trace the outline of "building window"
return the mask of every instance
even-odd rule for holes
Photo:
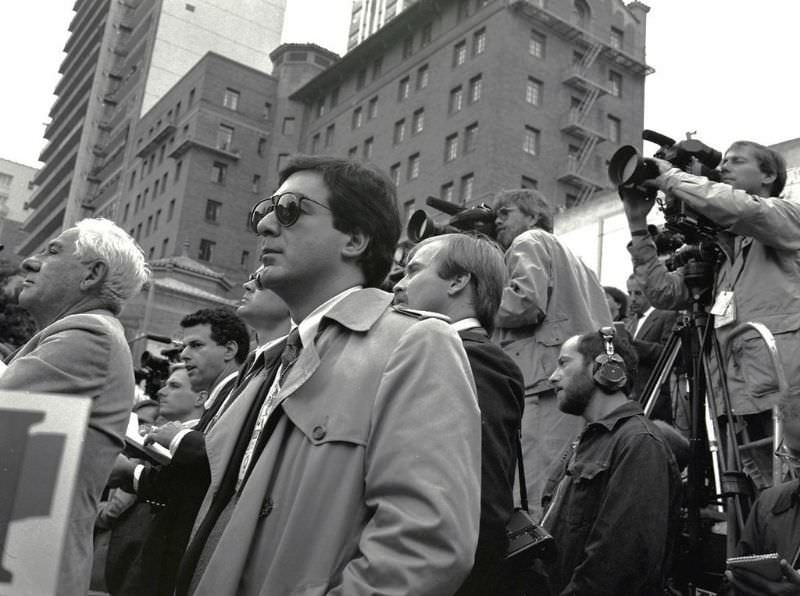
[[[622,50],[623,42],[623,31],[619,29],[612,27],[610,32],[610,36],[609,45],[614,49],[618,50]]]
[[[296,120],[294,117],[286,117],[283,119],[282,130],[282,134],[286,135],[290,135],[294,134],[295,130],[295,126]]]
[[[149,251],[148,252],[148,261],[152,261],[154,256],[155,251],[155,247],[150,247]]]
[[[367,73],[366,68],[362,68],[362,69],[358,71],[357,75],[356,86],[356,90],[361,90],[365,86],[366,82]]]
[[[482,75],[478,75],[469,80],[469,103],[473,104],[480,101],[482,93]]]
[[[474,174],[467,174],[461,178],[460,184],[459,195],[459,200],[461,204],[465,204],[472,199],[474,183]]]
[[[226,125],[220,124],[218,129],[216,147],[219,149],[226,151],[230,151],[232,146],[234,131],[232,127]]]
[[[454,160],[458,157],[458,137],[457,132],[453,134],[448,136],[445,141],[445,154],[444,158],[445,162],[450,162]]]
[[[251,187],[251,191],[254,193],[260,193],[261,189],[261,177],[259,174],[255,174],[252,176]]]
[[[196,89],[192,88],[189,93],[187,105],[191,106],[194,100]]]
[[[240,261],[240,266],[245,267],[243,268],[248,268],[250,257],[250,252],[246,250],[243,250],[241,254]]]
[[[147,200],[149,193],[149,188],[145,188],[143,195],[142,205],[141,206],[143,210],[147,202]]]
[[[122,221],[123,224],[127,221],[129,213],[130,207],[130,203],[129,203],[125,205],[124,210]]]
[[[227,165],[219,162],[213,162],[211,170],[211,181],[220,184],[224,184],[225,182],[227,170]]]
[[[536,106],[541,105],[542,89],[542,82],[529,76],[526,86],[525,101],[530,104]]]
[[[182,160],[178,160],[176,164],[175,173],[175,179],[174,183],[177,183],[180,177],[181,172],[182,168]]]
[[[621,123],[619,119],[613,116],[608,115],[608,136],[610,141],[614,143],[619,143],[621,134]]]
[[[403,217],[402,221],[407,222],[409,219],[415,203],[415,199],[412,198],[404,202],[403,207]]]
[[[326,128],[325,139],[325,147],[330,147],[334,143],[335,131],[335,124],[331,124]]]
[[[399,81],[398,88],[398,101],[402,101],[409,97],[410,89],[410,78],[406,76]]]
[[[374,60],[372,64],[372,79],[373,81],[377,80],[380,76],[382,72],[382,66],[383,58],[384,57],[380,56]]]
[[[465,127],[464,141],[464,145],[463,152],[466,154],[472,152],[475,148],[478,138],[479,126],[477,122]]]
[[[411,56],[413,52],[413,43],[414,39],[412,35],[405,38],[403,42],[402,51],[402,58],[405,59]]]
[[[466,41],[463,40],[455,44],[453,51],[453,67],[457,67],[463,64],[466,60],[466,56],[467,52],[466,47]]]
[[[420,108],[413,113],[412,124],[412,134],[415,135],[421,132],[424,128],[424,109]]]
[[[538,187],[538,180],[525,176],[521,176],[521,188],[528,189],[532,189],[536,190]]]
[[[526,126],[524,131],[523,150],[524,152],[534,156],[538,155],[539,149],[540,132],[532,127]]]
[[[168,180],[168,172],[165,172],[162,177],[161,192],[162,196],[165,193]]]
[[[371,98],[368,104],[368,108],[367,115],[368,120],[371,120],[377,117],[378,96],[374,96],[376,97]]]
[[[237,111],[239,102],[240,95],[238,91],[230,88],[226,88],[224,92],[223,99],[223,106],[234,111]]]
[[[421,154],[417,153],[410,156],[408,160],[408,164],[407,179],[412,180],[418,178],[420,171],[420,155]]]
[[[609,71],[609,79],[610,95],[617,97],[622,97],[622,75],[614,71]]]
[[[405,119],[402,119],[394,123],[393,139],[393,143],[396,145],[404,141],[406,136],[406,132]]]
[[[340,88],[338,87],[333,88],[331,92],[329,101],[331,109],[337,106],[340,92]]]
[[[578,198],[576,194],[566,193],[565,198],[565,208],[569,209],[578,205]]]
[[[542,34],[536,31],[531,31],[531,35],[529,41],[529,54],[537,58],[541,59],[545,57],[545,47],[546,37]]]
[[[457,9],[457,23],[459,23],[465,19],[469,16],[469,5],[471,0],[458,0]]]
[[[312,136],[310,150],[312,154],[314,154],[318,153],[319,149],[320,141],[320,134],[318,133]]]
[[[154,224],[154,231],[158,230],[161,215],[162,211],[161,209],[158,209],[155,215]]]
[[[141,238],[142,226],[144,225],[140,222],[137,226],[136,229],[135,238],[137,242],[139,242]]]
[[[441,199],[449,202],[453,202],[454,185],[452,181],[443,184],[440,188],[440,197]]]
[[[206,239],[201,239],[200,242],[198,256],[198,260],[207,262],[211,262],[213,257],[214,250],[216,243],[210,240]]]
[[[153,194],[154,200],[158,195],[160,180],[156,179],[154,183],[153,190]]]
[[[348,151],[348,158],[351,159],[356,159],[358,155],[358,147],[356,146],[352,146]]]
[[[400,181],[400,171],[401,165],[399,162],[394,164],[390,167],[390,176],[395,186],[398,186]]]
[[[168,212],[167,221],[171,221],[173,217],[174,213],[175,205],[176,201],[175,199],[171,199],[171,200],[168,207]]]
[[[220,202],[208,199],[206,204],[205,213],[205,219],[207,222],[216,223],[218,220],[219,213],[221,206]]]
[[[169,240],[168,238],[164,238],[162,242],[160,256],[160,258],[164,258],[166,255]]]
[[[416,82],[416,87],[418,91],[427,87],[429,80],[429,68],[427,64],[420,67],[417,71]]]
[[[264,137],[259,137],[259,138],[257,142],[257,155],[259,156],[263,156],[266,145],[267,139]]]
[[[289,158],[289,154],[287,153],[281,153],[278,155],[277,164],[277,168],[278,172],[282,171],[284,168]]]
[[[271,112],[272,104],[269,102],[264,103],[263,118],[265,120],[269,120],[271,116]]]
[[[325,98],[323,97],[317,102],[316,109],[316,117],[319,118],[325,115],[327,111],[326,107]]]
[[[352,123],[351,125],[352,129],[357,129],[361,127],[363,122],[363,117],[362,108],[359,106],[353,110],[352,117]]]
[[[364,141],[363,150],[363,159],[367,160],[371,159],[373,155],[374,140],[372,136]]]
[[[424,47],[430,44],[432,40],[432,23],[429,22],[423,26],[421,32],[420,47]]]
[[[473,33],[472,48],[472,55],[475,56],[483,54],[486,48],[486,32],[485,28],[482,28],[477,31]]]
[[[147,238],[151,232],[152,227],[153,217],[152,215],[148,216],[148,217],[146,221],[145,238]]]
[[[460,112],[463,106],[463,88],[459,85],[450,91],[448,109],[450,115]]]
[[[133,187],[135,183],[136,174],[136,170],[132,170],[129,182],[129,189],[130,191]]]

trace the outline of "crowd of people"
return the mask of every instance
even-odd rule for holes
[[[7,360],[0,389],[87,396],[92,407],[59,575],[59,594],[84,595],[91,589],[117,594],[363,596],[377,594],[448,596],[647,595],[674,591],[686,467],[690,458],[684,372],[677,366],[656,390],[652,412],[643,413],[644,390],[672,333],[683,323],[689,299],[681,268],[669,272],[646,225],[653,195],[639,189],[621,191],[631,233],[632,272],[625,291],[601,285],[596,274],[553,234],[553,206],[536,190],[503,190],[492,198],[496,238],[455,232],[424,239],[409,252],[401,279],[386,284],[401,227],[392,180],[374,166],[336,157],[300,155],[280,172],[277,192],[252,206],[248,224],[261,241],[261,265],[246,284],[237,309],[211,308],[189,313],[180,322],[183,340],[160,390],[137,398],[133,360],[117,316],[125,301],[139,292],[149,273],[141,250],[125,232],[105,219],[84,219],[52,240],[42,253],[24,261],[20,300],[41,330]],[[720,425],[738,423],[753,440],[771,435],[771,410],[780,405],[784,437],[776,454],[790,472],[800,465],[800,366],[792,356],[800,326],[800,204],[780,198],[786,166],[777,153],[754,142],[731,145],[721,165],[722,182],[713,182],[656,159],[660,174],[643,185],[674,195],[716,223],[725,258],[716,263],[714,298],[708,305],[723,356],[708,384],[715,399],[723,382],[730,390],[731,409],[717,403]],[[800,594],[800,575],[794,571],[800,550],[798,480],[771,486],[773,457],[761,444],[743,455],[744,467],[760,495],[742,531],[737,554],[777,553],[782,560],[780,579],[732,567],[725,575],[725,590],[740,594]],[[552,536],[555,555],[529,559],[509,555],[508,522],[528,496],[530,519]],[[777,387],[763,344],[731,331],[744,321],[762,322],[774,335],[787,388]],[[161,458],[124,447],[130,423]]]

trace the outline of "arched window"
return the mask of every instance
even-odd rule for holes
[[[582,28],[588,28],[591,17],[591,11],[589,6],[585,0],[574,0],[572,18],[574,24]]]

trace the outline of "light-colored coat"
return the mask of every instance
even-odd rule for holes
[[[597,330],[602,326],[611,324],[611,317],[603,289],[595,273],[590,269],[552,234],[540,229],[533,229],[519,234],[507,250],[505,257],[509,277],[496,318],[495,339],[511,357],[523,372],[527,396],[552,389],[548,379],[555,369],[561,345],[571,336]]]
[[[0,379],[0,391],[8,390],[63,394],[91,398],[92,404],[87,435],[85,440],[59,574],[58,594],[71,595],[86,594],[89,588],[93,553],[92,536],[99,500],[116,458],[124,444],[124,436],[134,398],[133,362],[121,324],[109,311],[96,310],[86,313],[67,315],[39,331],[18,352]]]
[[[305,346],[281,388],[283,414],[256,462],[205,569],[197,569],[195,594],[285,596],[452,595],[472,567],[478,532],[480,489],[480,419],[471,372],[460,338],[446,323],[435,319],[419,320],[390,308],[391,294],[367,288],[346,297],[323,318],[315,345]],[[235,439],[252,404],[243,392],[206,435],[212,481],[197,522],[202,521],[230,457]]]
[[[722,290],[733,290],[737,321],[716,329],[726,363],[727,380],[734,414],[745,415],[770,409],[777,401],[776,377],[764,343],[747,335],[728,341],[731,330],[741,322],[762,322],[774,335],[791,396],[796,395],[800,387],[800,360],[796,356],[800,338],[800,203],[794,200],[762,197],[674,169],[663,175],[669,191],[725,230],[720,236],[721,244],[730,246],[733,255],[718,266],[714,288],[714,297]],[[657,258],[655,246],[649,238],[635,238],[630,248],[636,275],[646,280],[645,291],[653,306],[664,309],[688,308],[689,294],[682,271],[669,272]],[[722,413],[721,391],[717,386],[714,392],[718,402],[718,411]]]

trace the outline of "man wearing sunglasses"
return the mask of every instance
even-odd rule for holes
[[[458,336],[446,322],[392,306],[392,295],[378,289],[389,270],[400,227],[393,184],[385,174],[355,162],[333,157],[297,156],[280,174],[277,194],[254,205],[249,222],[262,241],[260,282],[287,303],[294,324],[285,344],[265,352],[263,367],[206,436],[212,480],[191,542],[183,559],[177,594],[329,594],[353,596],[372,594],[452,594],[470,571],[477,543],[480,493],[480,417],[467,358]]]

